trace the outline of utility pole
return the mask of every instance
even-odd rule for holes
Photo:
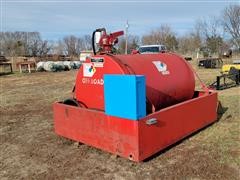
[[[125,39],[126,37],[125,46],[125,54],[127,54],[128,44],[128,30],[129,26],[128,21],[127,19],[126,28],[125,26],[126,30],[125,28],[126,34]]]

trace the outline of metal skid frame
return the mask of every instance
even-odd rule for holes
[[[218,101],[216,92],[204,92],[196,91],[194,98],[160,110],[144,117],[136,121],[131,120],[107,115],[102,111],[95,110],[72,106],[66,105],[60,102],[53,103],[54,115],[54,125],[55,131],[58,135],[86,144],[106,151],[129,159],[137,162],[142,161],[148,158],[167,147],[186,137],[217,120],[217,109]]]

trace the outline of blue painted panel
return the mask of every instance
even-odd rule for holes
[[[145,116],[146,116],[146,95],[145,76],[141,75],[119,75],[107,74],[109,75],[104,75],[104,95],[105,109],[105,113],[108,115],[115,116],[123,118],[125,118],[133,120],[137,120]]]

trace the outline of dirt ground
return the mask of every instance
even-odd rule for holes
[[[71,71],[67,72],[50,73],[14,74],[0,77],[1,84],[0,91],[0,153],[0,179],[230,179],[240,179],[240,118],[239,114],[240,102],[240,88],[236,87],[219,92],[219,97],[226,111],[220,119],[216,123],[159,154],[146,162],[139,163],[135,163],[123,158],[116,157],[106,152],[84,145],[79,145],[56,135],[53,129],[53,120],[52,103],[58,100],[62,100],[69,97],[74,83],[77,71]],[[219,70],[210,70],[200,69],[198,72],[203,81],[209,83],[214,80],[216,75],[219,74]]]

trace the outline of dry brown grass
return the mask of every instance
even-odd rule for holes
[[[71,72],[20,74],[16,74],[0,77],[1,84],[0,91],[1,98],[0,107],[0,138],[1,142],[0,147],[1,151],[0,162],[0,179],[90,179],[194,179],[239,179],[240,157],[240,143],[239,92],[239,88],[233,88],[219,92],[219,97],[226,111],[218,122],[194,135],[146,162],[142,163],[134,163],[128,160],[121,158],[116,158],[110,154],[85,145],[78,147],[72,142],[60,137],[55,134],[53,129],[52,106],[52,102],[69,97],[70,93],[75,81],[76,71],[69,71]],[[198,72],[201,78],[206,82],[212,82],[220,70],[213,70],[199,69]]]

